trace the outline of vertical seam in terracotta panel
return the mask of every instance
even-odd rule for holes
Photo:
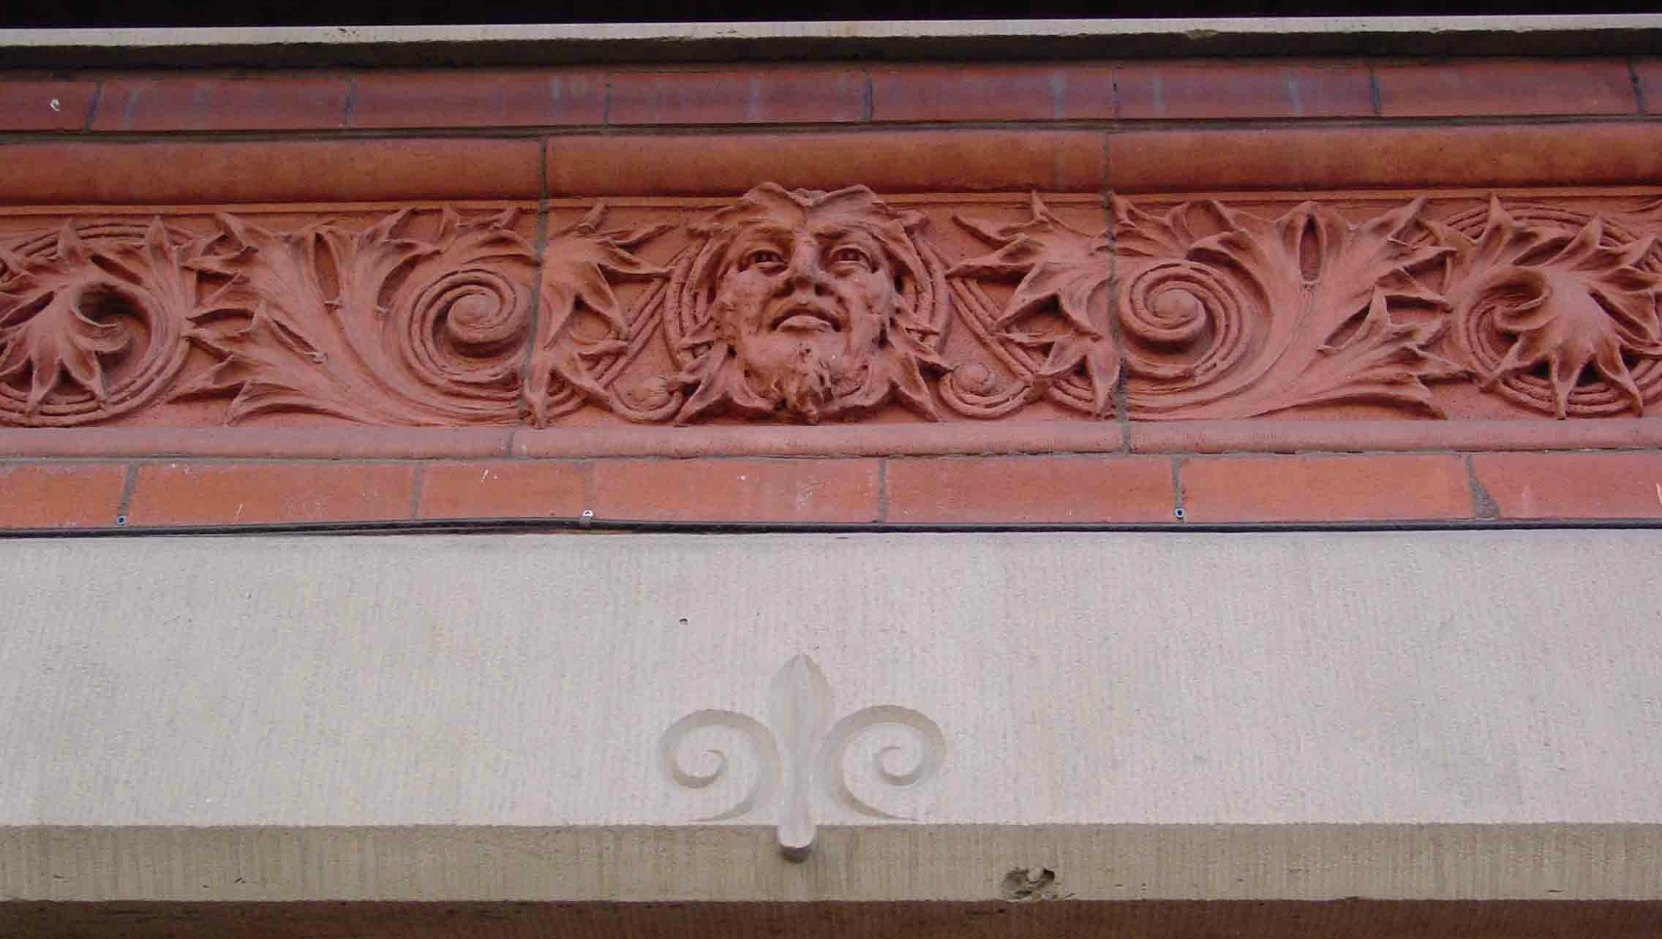
[[[100,104],[104,83],[104,79],[99,79],[95,82],[93,93],[86,112],[82,127],[82,132],[91,132],[95,115]]]
[[[582,503],[579,514],[592,511],[595,504],[596,488],[596,460],[576,460],[582,485]]]
[[[1647,114],[1647,105],[1644,94],[1643,84],[1638,73],[1634,60],[1630,58],[1626,62],[1628,69],[1630,81],[1637,109],[1637,114],[1642,115]]]
[[[130,84],[124,97],[121,117],[117,129],[124,132],[130,131],[136,106],[141,96],[144,87],[143,82],[135,82]]]
[[[1462,455],[1473,503],[1473,519],[1496,519],[1500,517],[1499,506],[1477,477],[1472,454],[1468,453]]]
[[[420,461],[415,464],[412,474],[409,519],[416,519],[420,517],[420,507],[425,479],[425,471],[427,467],[427,461]]]
[[[1171,475],[1173,490],[1173,518],[1181,522],[1186,520],[1181,479],[1182,458],[1175,455],[1170,458],[1171,462]]]
[[[1065,112],[1065,102],[1067,95],[1067,78],[1066,71],[1059,68],[1051,69],[1049,85],[1051,97],[1051,121],[1061,121]]]
[[[1369,63],[1367,70],[1370,88],[1373,116],[1378,117],[1383,116],[1382,105],[1382,95],[1376,69],[1373,65]]]
[[[1107,281],[1108,327],[1119,365],[1115,380],[1114,397],[1115,417],[1121,436],[1119,452],[1130,453],[1131,433],[1128,404],[1126,400],[1125,351],[1123,341],[1113,307],[1118,292],[1117,241],[1113,223],[1111,175],[1111,132],[1105,131],[1102,136],[1103,179],[1099,194],[1101,214],[1107,246]]]
[[[601,127],[611,127],[610,113],[613,93],[612,85],[613,73],[604,73],[602,97]],[[545,159],[545,175],[547,161]]]
[[[540,187],[534,246],[536,254],[535,277],[530,290],[529,326],[523,352],[520,373],[520,388],[530,388],[535,359],[535,352],[545,318],[541,315],[542,290],[547,249],[550,238],[549,231],[548,161],[552,151],[551,138],[545,136],[541,138],[540,157]],[[503,456],[512,456],[517,428],[509,432]],[[520,405],[522,414],[526,403],[522,400]]]
[[[346,76],[347,90],[344,103],[342,127],[350,128],[355,125],[355,111],[358,88],[357,83],[357,74],[353,73]]]
[[[118,526],[124,523],[128,513],[136,485],[140,465],[136,463],[128,463],[126,469],[123,484],[116,509],[115,521]]]
[[[887,473],[890,458],[884,457],[878,460],[877,473],[877,515],[876,520],[879,524],[888,522],[888,506]]]
[[[1113,120],[1117,121],[1121,119],[1122,109],[1118,83],[1120,70],[1117,66],[1112,69],[1110,74],[1111,106],[1111,112]]]
[[[872,123],[874,106],[873,80],[869,69],[863,69],[861,73],[863,79],[862,123]]]

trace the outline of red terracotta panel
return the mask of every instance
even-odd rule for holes
[[[233,524],[380,520],[410,518],[417,465],[406,463],[324,463],[212,464],[166,463],[140,466],[128,513],[130,525]]]
[[[697,72],[619,72],[610,76],[609,124],[669,124],[824,123],[861,121],[865,113],[865,78],[861,72],[846,69],[788,68],[774,69],[761,68],[744,71]]]
[[[1536,60],[1524,62],[1480,61],[1433,65],[1383,66],[1375,69],[1379,90],[1381,115],[1389,117],[1415,117],[1630,114],[1638,111],[1628,67],[1624,62],[1589,60],[1549,61]]]
[[[886,521],[930,523],[1173,522],[1175,504],[1170,460],[1161,458],[1112,456],[1092,457],[1058,457],[889,460],[886,473]]]
[[[90,81],[0,81],[0,131],[60,131],[81,130],[86,126],[98,84]]]
[[[1112,134],[1109,143],[1110,185],[1118,191],[1213,191],[1233,189],[1328,189],[1368,187],[1649,184],[1662,174],[1662,125],[1583,122],[1575,125],[1287,129],[1138,131]]]
[[[184,77],[145,78],[122,77],[105,80],[91,124],[93,131],[126,132],[294,130],[344,127],[349,84],[343,77],[188,78]]]
[[[420,518],[492,518],[577,517],[583,510],[587,473],[583,463],[557,461],[502,461],[432,464],[424,468],[417,513]]]
[[[370,72],[357,75],[350,125],[362,128],[500,127],[558,125],[599,125],[604,121],[605,79],[600,73],[577,71],[422,71]]]
[[[114,525],[118,514],[127,470],[119,465],[72,463],[48,463],[44,464],[0,464],[0,528],[60,528]]]
[[[1117,76],[1118,118],[1131,120],[1152,119],[1179,120],[1220,119],[1365,117],[1374,115],[1373,91],[1368,68],[1352,65],[1315,66],[1299,65],[1150,64],[1119,67]]]
[[[1098,191],[1105,173],[1102,135],[1083,131],[944,131],[646,136],[619,135],[555,137],[548,143],[548,182],[552,195],[683,195],[734,194],[768,180],[784,186],[827,189],[863,183],[884,194],[913,191],[997,191],[1001,190]]]
[[[872,120],[920,122],[955,121],[1046,120],[1057,117],[1058,72],[1048,67],[962,64],[947,66],[913,66],[872,70]]]
[[[1640,59],[1632,63],[1633,72],[1638,84],[1637,91],[1644,112],[1653,114],[1662,113],[1662,59]]]
[[[93,143],[19,143],[0,145],[0,203],[184,203],[482,198],[536,198],[540,193],[540,142],[531,140],[485,139],[401,139],[379,140]]]
[[[601,461],[594,464],[593,509],[600,520],[868,522],[878,518],[879,464],[875,459],[849,460],[635,460]]]
[[[1465,518],[1472,516],[1473,502],[1463,459],[1452,455],[1294,456],[1184,459],[1179,468],[1186,520],[1194,522],[1321,521]]]
[[[1662,453],[1571,453],[1549,454],[1510,453],[1473,455],[1472,462],[1475,479],[1493,501],[1501,517],[1517,519],[1592,518],[1662,518]]]

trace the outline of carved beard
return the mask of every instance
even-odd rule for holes
[[[809,423],[814,423],[841,410],[836,401],[860,386],[865,369],[856,365],[846,356],[828,356],[812,342],[799,342],[782,349],[770,348],[758,356],[755,349],[745,363],[746,383],[749,390],[772,407]]]

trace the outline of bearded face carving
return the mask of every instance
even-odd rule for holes
[[[940,306],[940,266],[922,253],[912,236],[922,217],[894,210],[863,186],[826,193],[787,190],[765,183],[694,230],[707,239],[677,273],[667,320],[686,367],[680,379],[691,391],[677,418],[684,421],[721,410],[813,423],[869,410],[895,398],[928,419],[937,416],[921,367],[942,367],[929,343],[939,330],[933,321]]]

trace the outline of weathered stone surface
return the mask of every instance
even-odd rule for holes
[[[1662,771],[1661,600],[1648,586],[1662,546],[1651,532],[1222,535],[252,538],[0,542],[0,584],[12,614],[0,641],[5,717],[0,722],[0,896],[48,899],[995,899],[1012,869],[1051,868],[1060,892],[1082,899],[1183,898],[1662,899],[1662,813],[1653,782]],[[778,826],[818,826],[806,863],[780,858]]]

